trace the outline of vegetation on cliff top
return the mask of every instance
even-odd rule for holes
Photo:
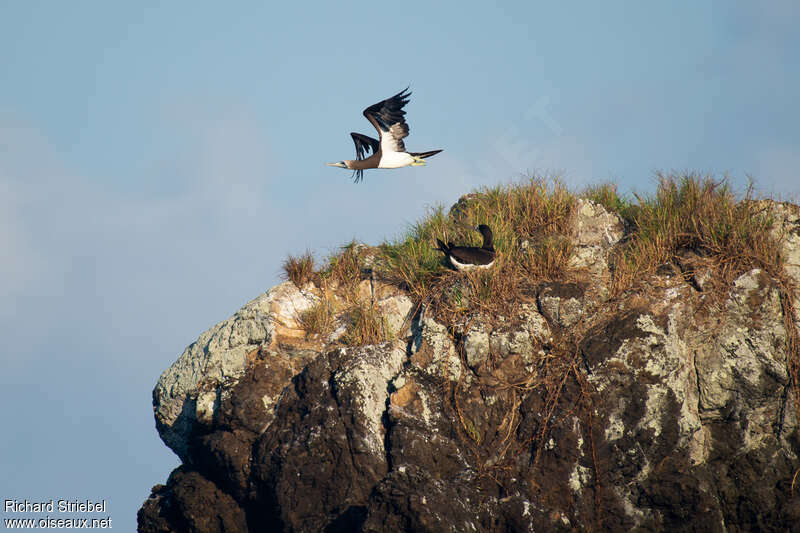
[[[385,277],[406,287],[415,300],[422,302],[441,296],[445,285],[451,283],[453,275],[463,279],[465,286],[458,306],[496,310],[526,288],[530,282],[568,277],[570,270],[571,243],[568,236],[569,223],[578,198],[557,179],[532,178],[526,183],[486,188],[463,197],[447,214],[441,206],[434,209],[402,238],[380,246],[380,252],[386,260]],[[493,231],[498,258],[493,268],[456,274],[446,265],[443,254],[436,249],[436,239],[472,246],[479,245],[482,238],[475,228],[480,223],[489,225]],[[447,303],[438,299],[440,306]]]
[[[769,231],[774,223],[769,204],[755,201],[751,186],[740,198],[726,182],[689,174],[679,176],[659,175],[659,183],[654,196],[635,196],[636,202],[618,196],[615,186],[605,185],[588,190],[588,197],[600,203],[608,210],[618,213],[631,226],[630,238],[614,259],[614,287],[620,291],[634,285],[641,274],[651,271],[663,264],[675,262],[682,253],[691,252],[698,256],[703,266],[712,269],[725,286],[735,277],[753,268],[762,268],[774,277],[780,278],[783,267],[778,244]]]
[[[534,177],[522,183],[483,188],[465,196],[447,212],[443,206],[436,207],[398,239],[384,243],[368,252],[352,242],[330,257],[325,268],[315,272],[311,254],[288,258],[284,264],[285,277],[301,287],[314,279],[324,287],[346,288],[355,330],[374,331],[380,327],[362,320],[375,315],[370,309],[371,303],[358,298],[354,287],[370,270],[371,274],[405,288],[415,302],[427,304],[450,316],[477,310],[500,314],[543,281],[573,281],[585,276],[570,264],[574,248],[569,232],[571,218],[579,198],[595,201],[622,218],[626,226],[626,236],[609,258],[612,277],[609,284],[612,297],[636,287],[662,265],[675,264],[713,272],[721,294],[738,275],[758,266],[777,279],[785,280],[779,246],[770,232],[772,225],[771,204],[754,200],[752,187],[738,195],[725,180],[691,173],[687,174],[659,174],[655,194],[621,196],[614,184],[603,184],[578,192],[571,191],[557,178]],[[436,239],[469,245],[480,245],[481,236],[473,228],[482,222],[492,227],[498,258],[494,268],[467,272],[453,272],[436,246]],[[313,333],[328,333],[326,314],[335,312],[326,298],[309,322]],[[381,340],[381,335],[347,335],[352,342]]]
[[[735,277],[753,268],[762,268],[778,280],[783,276],[783,265],[778,244],[770,232],[773,221],[769,203],[755,201],[750,187],[740,196],[725,181],[694,174],[659,174],[657,190],[651,195],[621,196],[613,183],[595,186],[578,193],[570,191],[557,179],[532,178],[525,183],[483,189],[466,196],[447,213],[440,207],[434,209],[401,239],[381,245],[380,250],[386,261],[386,277],[405,286],[417,301],[435,303],[447,308],[441,297],[444,285],[452,284],[452,276],[460,277],[467,287],[468,301],[461,301],[466,309],[497,310],[531,287],[545,281],[572,281],[583,276],[571,264],[573,245],[569,233],[570,220],[579,197],[594,201],[622,218],[626,225],[626,236],[609,259],[612,275],[610,285],[612,297],[634,287],[662,265],[679,263],[681,257],[692,254],[691,268],[712,270],[720,288],[724,290]],[[435,239],[478,245],[480,237],[473,229],[479,223],[488,224],[495,231],[495,244],[499,257],[496,267],[487,271],[453,273],[445,264],[442,254],[436,250]]]

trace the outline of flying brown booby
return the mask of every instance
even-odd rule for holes
[[[425,158],[433,156],[443,150],[433,150],[425,152],[407,152],[402,140],[409,135],[409,128],[404,118],[405,112],[403,108],[408,102],[408,98],[411,94],[407,88],[394,96],[364,109],[363,114],[379,133],[379,140],[354,132],[350,134],[355,144],[357,160],[341,160],[327,165],[354,170],[355,182],[363,181],[363,173],[364,169],[381,168],[398,168],[408,166],[419,166],[425,164]],[[366,157],[371,150],[372,155]]]
[[[444,253],[452,265],[458,270],[467,270],[475,268],[489,268],[494,264],[495,258],[495,251],[493,245],[493,234],[490,228],[486,224],[481,224],[476,228],[483,236],[484,241],[482,247],[473,247],[455,246],[451,243],[444,244],[441,240],[437,239],[438,249]]]

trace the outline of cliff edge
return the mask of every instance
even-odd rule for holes
[[[678,229],[666,255],[654,249],[661,240],[645,241],[649,203],[622,204],[605,189],[579,197],[532,181],[533,192],[498,188],[465,196],[448,212],[433,213],[429,225],[419,224],[411,241],[378,247],[351,244],[322,270],[294,269],[286,273],[293,278],[265,292],[198,338],[162,375],[152,395],[158,434],[183,462],[163,485],[156,485],[138,513],[139,532],[308,531],[523,531],[626,530],[796,531],[800,522],[800,439],[797,390],[800,265],[800,206],[748,198],[730,202],[733,220],[752,216],[758,242],[731,254],[735,241],[713,241],[725,227]],[[497,229],[498,264],[489,272],[450,272],[433,250],[433,235],[466,239],[476,222],[489,222]],[[485,208],[505,193],[521,195],[518,218]],[[677,199],[693,184],[712,196],[720,191],[695,178],[671,182]],[[682,207],[708,221],[702,204]],[[547,219],[545,207],[558,204],[564,209]],[[414,269],[406,260],[418,253]]]

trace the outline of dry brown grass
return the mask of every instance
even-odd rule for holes
[[[335,306],[328,296],[327,291],[323,291],[323,296],[311,307],[300,314],[299,321],[306,333],[307,338],[316,336],[326,338],[332,333],[335,323]]]
[[[522,300],[521,285],[524,276],[518,264],[499,256],[492,268],[449,273],[441,277],[433,287],[428,299],[430,305],[449,322],[456,321],[459,315],[479,311],[488,316],[506,314]]]
[[[363,274],[364,252],[364,247],[353,241],[342,247],[339,253],[331,255],[328,260],[328,264],[321,274],[326,281],[332,281],[335,285],[351,289],[357,285],[362,280]]]
[[[572,271],[569,265],[570,259],[573,254],[573,245],[571,239],[565,236],[552,235],[540,239],[529,245],[523,253],[521,258],[523,266],[530,276],[538,280],[548,281],[568,278]]]
[[[302,288],[315,278],[314,259],[310,251],[306,251],[303,255],[297,256],[289,255],[282,265],[284,279],[291,280],[298,288]]]
[[[442,207],[434,208],[425,219],[414,225],[404,238],[394,243],[383,243],[381,253],[388,267],[382,275],[406,288],[416,301],[431,303],[449,313],[474,307],[486,310],[508,309],[508,304],[517,301],[522,287],[540,277],[547,279],[567,272],[572,249],[567,240],[556,238],[567,231],[577,198],[556,178],[533,177],[525,183],[485,188],[468,196],[448,215]],[[494,233],[494,245],[498,255],[497,263],[490,270],[455,274],[445,264],[443,254],[437,250],[436,239],[468,246],[480,246],[483,237],[473,228],[481,223],[489,225]]]
[[[360,301],[353,304],[347,312],[349,322],[346,330],[340,341],[349,346],[361,346],[381,343],[387,340],[391,337],[391,332],[388,331],[386,324],[378,309],[369,302]]]
[[[637,196],[637,203],[626,207],[621,213],[632,225],[633,231],[627,244],[620,249],[614,264],[614,289],[617,293],[633,285],[645,274],[652,272],[661,265],[674,261],[681,251],[691,251],[704,258],[722,282],[721,287],[727,287],[732,278],[758,266],[777,278],[782,274],[783,266],[778,244],[769,234],[773,219],[767,204],[753,201],[751,187],[740,201],[725,181],[691,174],[679,176],[659,174],[659,184],[655,195],[651,197]]]

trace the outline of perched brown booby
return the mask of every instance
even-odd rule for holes
[[[451,243],[444,244],[441,240],[437,239],[438,249],[444,253],[452,265],[458,270],[467,270],[475,268],[489,268],[494,264],[495,258],[495,251],[493,245],[493,235],[491,230],[486,224],[481,224],[476,228],[483,236],[484,241],[482,247],[473,247],[455,246]]]
[[[425,158],[433,156],[443,150],[434,150],[423,152],[407,152],[402,140],[409,135],[409,128],[404,118],[405,112],[403,108],[408,102],[408,98],[411,93],[406,89],[391,97],[364,109],[363,114],[379,133],[379,140],[354,132],[350,134],[355,144],[357,160],[345,160],[335,163],[328,163],[328,165],[354,170],[355,182],[363,181],[363,173],[364,169],[381,168],[398,168],[408,166],[419,166],[425,164]],[[365,157],[371,151],[372,155]]]

